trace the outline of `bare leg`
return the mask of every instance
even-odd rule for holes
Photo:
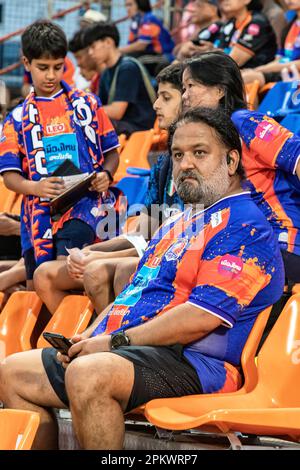
[[[126,359],[108,352],[103,352],[84,356],[74,360],[68,367],[65,381],[71,409],[74,429],[82,448],[87,449],[110,450],[123,449],[124,435],[125,430],[123,413],[126,408],[134,382],[134,365]]]
[[[69,294],[68,290],[83,290],[83,285],[82,281],[72,279],[68,273],[65,258],[61,260],[52,261],[44,263],[38,267],[34,274],[34,286],[37,293],[46,305],[51,314],[53,314],[65,296]]]
[[[18,263],[16,260],[0,260],[0,273],[1,273],[10,269]]]
[[[53,413],[50,407],[61,408],[65,408],[65,406],[59,399],[53,390],[49,382],[44,369],[41,358],[41,350],[34,350],[12,355],[7,358],[0,365],[0,400],[3,401],[5,408],[29,410],[39,412],[41,420],[39,429],[34,442],[34,449],[54,449],[58,448],[58,434],[57,423]]]
[[[135,271],[139,261],[139,258],[135,257],[131,257],[123,259],[118,265],[117,265],[114,278],[114,288],[115,296],[118,296],[123,289],[125,285],[129,282],[131,276]]]
[[[18,283],[23,282],[26,280],[26,272],[23,258],[21,258],[18,262],[9,269],[5,271],[0,273],[0,291],[3,291],[9,288]]]
[[[87,265],[84,272],[83,282],[85,291],[92,302],[98,315],[114,300],[113,284],[115,271],[120,259],[114,258],[106,259],[94,261]]]

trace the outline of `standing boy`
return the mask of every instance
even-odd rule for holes
[[[66,37],[62,29],[50,22],[45,20],[35,22],[26,29],[22,36],[23,59],[26,70],[31,73],[34,89],[27,97],[23,104],[14,109],[5,121],[0,146],[0,171],[8,188],[24,195],[21,218],[22,224],[21,229],[22,248],[25,261],[28,280],[32,279],[35,268],[43,262],[64,257],[67,253],[66,248],[79,247],[92,243],[95,239],[96,228],[104,213],[101,207],[103,201],[101,194],[106,193],[108,199],[116,200],[114,194],[108,189],[118,165],[118,139],[111,123],[101,106],[101,102],[94,96],[69,87],[62,79],[64,68],[64,61],[68,48]],[[71,161],[82,174],[96,171],[97,175],[87,195],[76,204],[56,223],[51,222],[49,200],[61,194],[65,188],[62,178],[50,175],[66,160]]]

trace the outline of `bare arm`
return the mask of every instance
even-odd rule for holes
[[[145,50],[149,43],[144,41],[138,40],[133,43],[125,46],[120,47],[119,49],[122,54],[129,54],[133,52],[141,52]]]
[[[274,72],[280,72],[283,68],[290,67],[294,63],[297,67],[299,71],[300,67],[300,60],[297,60],[286,63],[281,63],[277,60],[274,61],[256,68],[254,70],[265,73]]]
[[[299,158],[296,168],[296,173],[300,181],[300,160]]]
[[[221,325],[222,321],[221,319],[201,309],[187,303],[175,307],[145,323],[134,328],[127,330],[126,333],[129,337],[132,345],[148,345],[157,346],[170,345],[178,343],[184,345],[200,339],[208,334]],[[98,335],[98,336],[81,341],[72,346],[69,352],[69,356],[90,354],[102,351],[110,351],[110,335]]]
[[[103,106],[103,108],[106,113],[110,119],[121,120],[125,114],[126,111],[128,106],[128,102],[118,101],[116,101],[111,104]]]
[[[115,149],[109,151],[104,154],[104,159],[103,168],[107,170],[113,175],[114,175],[117,170],[119,163],[119,155],[117,150]]]
[[[243,50],[240,48],[236,46],[235,45],[229,55],[233,58],[238,65],[240,67],[241,67],[247,63],[253,56],[254,55],[249,52],[249,53],[245,50]]]
[[[64,188],[64,183],[62,178],[56,177],[50,177],[43,179],[39,181],[32,181],[25,179],[21,174],[11,171],[3,173],[4,182],[7,188],[19,194],[30,195],[36,196],[44,198],[53,198],[57,196],[63,192]]]

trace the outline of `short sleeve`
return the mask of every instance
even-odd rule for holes
[[[155,24],[150,21],[146,21],[146,22],[141,24],[141,25],[138,29],[137,40],[139,40],[145,42],[150,43],[155,39],[159,37],[161,29],[160,29],[159,25]]]
[[[8,115],[4,122],[3,126],[2,133],[0,140],[0,172],[11,171],[15,171],[22,172],[22,165],[20,155],[20,151],[18,141],[18,134],[15,129],[13,115],[13,114]],[[17,112],[22,110],[21,108],[17,108],[13,111]]]
[[[291,174],[295,173],[297,164],[300,156],[300,138],[279,124],[273,119],[261,113],[255,112],[250,112],[246,110],[240,110],[233,113],[232,120],[240,135],[248,148],[257,154],[257,158],[262,161],[265,167],[272,169],[279,169]]]
[[[207,27],[201,30],[198,35],[198,41],[208,41],[212,43],[214,43],[219,39],[222,23],[220,22],[214,22]]]
[[[269,284],[272,278],[272,274],[277,267],[272,250],[266,254],[266,239],[268,233],[263,234],[250,225],[235,222],[234,224],[229,223],[227,227],[214,237],[207,245],[200,261],[197,275],[196,284],[191,293],[188,302],[220,318],[225,326],[233,327],[238,318],[243,311],[253,300],[257,294]],[[266,273],[264,266],[269,266]],[[218,251],[216,257],[216,246]]]
[[[254,55],[263,48],[269,42],[270,30],[270,24],[262,18],[261,19],[257,18],[252,20],[243,30],[236,44],[240,48],[245,49],[253,55]]]

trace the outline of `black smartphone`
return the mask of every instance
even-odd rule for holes
[[[67,355],[69,349],[72,345],[71,341],[62,335],[60,334],[48,332],[44,332],[43,335],[46,341],[47,341],[56,349],[63,354]]]

